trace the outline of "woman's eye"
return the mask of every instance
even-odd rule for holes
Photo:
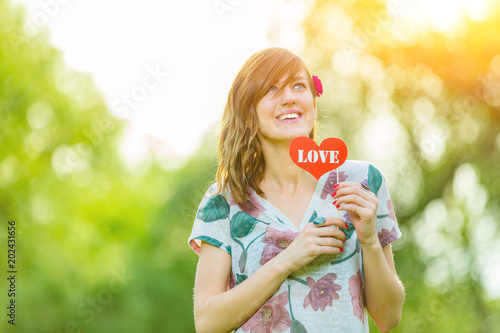
[[[279,89],[277,87],[273,86],[271,86],[268,91],[269,92],[271,92],[272,93],[277,91]]]
[[[296,87],[302,88],[306,88],[306,85],[303,83],[296,83],[294,86],[294,88],[298,88]]]

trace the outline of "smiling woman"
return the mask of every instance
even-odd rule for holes
[[[302,110],[298,114],[303,114],[308,110],[308,116],[300,121],[294,121],[295,126],[280,126],[283,131],[299,128],[297,133],[315,138],[316,129],[315,118],[316,114],[314,97],[317,93],[313,81],[304,61],[291,52],[280,48],[269,48],[255,54],[247,60],[235,79],[224,111],[219,142],[219,164],[217,175],[219,189],[229,188],[238,202],[246,201],[247,186],[254,188],[259,196],[263,194],[259,187],[264,172],[264,158],[262,154],[262,147],[265,143],[260,140],[267,133],[266,128],[275,128],[287,122],[276,118],[286,113],[297,113],[296,106],[296,98],[300,98]],[[307,126],[311,127],[306,133],[302,132]]]
[[[310,79],[310,75],[306,70],[302,70],[298,76],[288,79],[285,77],[281,78],[279,83],[271,87],[266,95],[257,103],[256,112],[259,122],[259,126],[260,130],[258,136],[259,140],[262,145],[266,144],[267,140],[284,139],[288,137],[308,136],[315,120],[316,116],[316,106],[309,83]],[[286,80],[289,84],[284,84]]]
[[[199,256],[195,285],[194,304],[195,325],[198,332],[227,332],[235,329],[239,332],[368,332],[367,310],[382,331],[389,331],[399,323],[404,297],[403,288],[395,272],[390,243],[401,237],[383,175],[371,163],[347,160],[342,166],[318,179],[296,165],[289,155],[290,144],[298,137],[314,138],[316,126],[316,99],[322,92],[320,80],[312,77],[303,59],[284,48],[269,48],[256,53],[244,64],[233,83],[224,112],[219,144],[219,164],[216,182],[202,199],[188,243]]]

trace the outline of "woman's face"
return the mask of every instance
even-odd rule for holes
[[[301,136],[309,136],[313,127],[316,115],[316,110],[314,98],[313,98],[306,70],[303,70],[287,83],[281,94],[276,94],[288,78],[284,77],[277,83],[271,87],[264,97],[260,100],[256,106],[256,111],[259,123],[259,130],[258,137],[261,143],[267,142],[272,143],[288,143],[295,138]]]

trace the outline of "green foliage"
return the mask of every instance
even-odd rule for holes
[[[400,17],[411,4],[407,2],[392,2],[358,1],[354,4],[315,0],[302,26],[307,35],[304,54],[311,64],[313,73],[322,79],[325,92],[317,102],[322,115],[320,137],[340,137],[346,141],[351,159],[368,160],[384,172],[404,237],[393,245],[397,270],[406,290],[406,300],[401,324],[393,332],[490,332],[499,326],[500,299],[490,291],[494,277],[490,267],[499,256],[491,250],[498,247],[500,211],[498,204],[500,189],[500,119],[498,93],[492,82],[498,82],[500,75],[500,44],[493,27],[498,24],[498,3],[481,23],[464,20],[460,32],[444,34],[425,29],[409,43],[410,30],[399,34],[401,29],[412,25]],[[371,321],[371,331],[378,331]]]
[[[0,332],[193,332],[192,293],[197,258],[186,243],[199,203],[214,177],[215,138],[209,135],[196,154],[176,171],[165,171],[153,157],[144,167],[148,171],[138,174],[128,169],[116,151],[125,124],[111,116],[90,77],[67,69],[58,50],[51,47],[45,31],[32,37],[23,32],[23,11],[4,0],[0,1],[0,258],[6,258],[6,221],[15,220],[17,225],[18,313],[16,328],[0,320]],[[391,19],[381,1],[349,2],[315,1],[303,24],[307,42],[304,54],[324,83],[325,93],[317,102],[322,115],[320,137],[340,137],[349,145],[350,159],[370,160],[386,177],[404,238],[393,244],[398,274],[407,289],[402,322],[393,332],[490,332],[499,326],[500,300],[489,293],[486,287],[496,255],[490,250],[498,247],[500,208],[500,118],[494,87],[500,71],[496,54],[500,54],[495,17],[491,16],[483,22],[470,22],[463,35],[447,37],[431,32],[424,33],[411,47],[395,39],[388,23]],[[382,27],[359,44],[336,28],[333,18],[349,18],[356,33],[362,34],[372,22]],[[339,73],[334,65],[338,52],[356,65],[352,71]],[[0,282],[0,304],[6,304],[7,280]],[[232,221],[238,236],[248,233],[237,221]],[[249,228],[260,221],[253,219],[245,222]],[[247,276],[237,275],[237,284]],[[386,142],[379,139],[388,134]]]
[[[187,240],[198,205],[215,171],[210,166],[211,155],[205,153],[215,151],[214,140],[207,139],[196,158],[191,159],[179,171],[165,171],[153,160],[145,166],[148,170],[140,175],[128,170],[118,152],[118,144],[124,129],[124,123],[110,115],[104,102],[90,77],[67,69],[58,50],[51,47],[45,32],[29,37],[23,30],[23,11],[4,0],[0,0],[0,124],[2,133],[0,140],[0,256],[6,259],[6,221],[15,220],[17,228],[17,315],[15,327],[7,323],[4,311],[0,332],[193,332],[192,303],[193,277],[196,257],[188,247]],[[7,305],[7,281],[3,278],[0,283],[0,303]]]

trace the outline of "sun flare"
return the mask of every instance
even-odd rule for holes
[[[413,11],[412,17],[418,21],[425,21],[432,25],[435,30],[445,32],[455,31],[467,18],[473,21],[483,21],[488,16],[488,10],[491,6],[491,0],[420,0],[415,3],[417,10]]]

